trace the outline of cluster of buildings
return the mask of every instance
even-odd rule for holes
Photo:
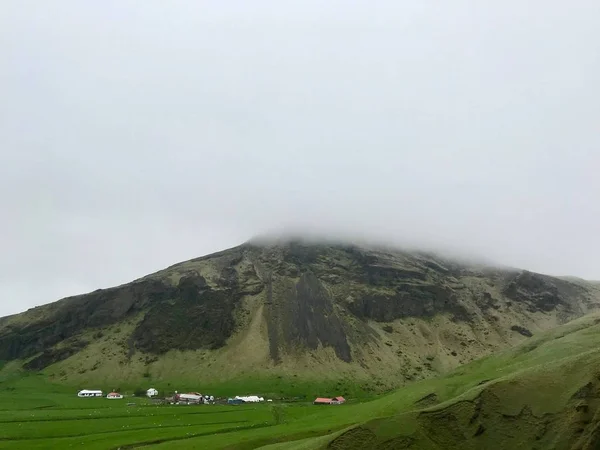
[[[166,399],[167,402],[173,404],[215,404],[215,397],[211,395],[204,395],[198,392],[180,393],[176,391],[174,396]],[[248,403],[263,403],[265,398],[254,395],[248,396],[237,396],[227,399],[227,404],[234,405],[238,405]],[[331,398],[319,397],[313,401],[313,405],[339,405],[346,402],[345,398],[341,396]],[[103,391],[99,390],[87,390],[85,389],[78,392],[78,397],[104,397]],[[123,395],[117,392],[111,392],[105,397],[108,399],[123,399]],[[151,388],[146,391],[146,396],[150,398],[158,396],[158,390]],[[270,399],[266,402],[273,402]]]
[[[91,397],[103,397],[104,395],[102,390],[90,390],[84,389],[79,391],[77,395],[82,398]],[[106,399],[123,399],[124,397],[123,395],[117,392],[111,392],[106,395]],[[146,392],[147,397],[151,398],[158,395],[158,391],[153,388],[149,388]]]

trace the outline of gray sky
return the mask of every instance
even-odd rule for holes
[[[600,278],[600,154],[600,3],[596,0],[550,1],[294,1],[44,1],[4,0],[0,7],[0,316],[70,295],[126,282],[176,262],[239,244],[256,234],[291,228],[455,249],[536,271]]]

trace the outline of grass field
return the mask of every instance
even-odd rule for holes
[[[0,374],[0,449],[59,449],[74,448],[97,449],[139,448],[160,449],[233,449],[302,450],[323,448],[333,441],[332,448],[367,449],[390,448],[432,449],[455,448],[572,448],[561,444],[570,439],[585,439],[587,426],[597,426],[597,421],[591,416],[580,419],[571,413],[585,401],[588,415],[597,409],[594,390],[600,375],[600,320],[598,316],[590,316],[532,338],[520,346],[466,365],[443,377],[417,382],[390,394],[370,399],[359,395],[342,406],[314,406],[307,401],[303,402],[232,406],[159,406],[142,397],[110,400],[102,398],[77,399],[75,389],[51,383],[42,375],[23,376],[4,369]],[[273,388],[254,379],[252,393],[268,392]],[[236,386],[213,387],[223,391],[240,388]],[[579,395],[583,385],[589,394]],[[448,416],[454,421],[449,427]]]

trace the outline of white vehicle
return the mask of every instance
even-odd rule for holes
[[[78,392],[78,397],[102,397],[104,393],[100,390],[85,390],[85,389]]]

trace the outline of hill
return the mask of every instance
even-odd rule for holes
[[[274,244],[250,243],[215,254],[184,262],[125,285],[65,299],[0,320],[0,361],[10,362],[5,367],[44,372],[51,380],[68,384],[101,383],[137,384],[143,379],[154,384],[176,382],[181,385],[214,384],[227,380],[247,384],[251,381],[293,379],[297,385],[319,381],[336,390],[347,390],[351,384],[365,391],[381,391],[442,373],[581,316],[600,307],[600,286],[580,280],[555,278],[526,271],[474,266],[425,253],[339,244],[321,244],[294,241]]]
[[[0,380],[0,439],[5,449],[39,449],[81,446],[91,449],[120,448],[266,450],[309,450],[340,449],[380,450],[389,449],[436,450],[454,449],[595,450],[600,440],[600,348],[600,314],[596,313],[539,334],[516,346],[465,365],[443,376],[415,382],[374,400],[360,402],[352,399],[343,406],[314,406],[307,402],[277,403],[258,405],[189,407],[152,405],[145,399],[132,399],[136,406],[104,399],[78,399],[70,389],[49,382],[43,377],[35,374]]]
[[[594,314],[542,334],[514,348],[468,364],[443,377],[414,384],[372,403],[375,418],[325,438],[306,440],[301,447],[291,443],[276,447],[282,449],[302,448],[307,449],[327,448],[368,450],[405,448],[434,450],[449,449],[554,449],[590,450],[598,448],[600,441],[600,353],[597,344],[600,334],[600,315]]]

